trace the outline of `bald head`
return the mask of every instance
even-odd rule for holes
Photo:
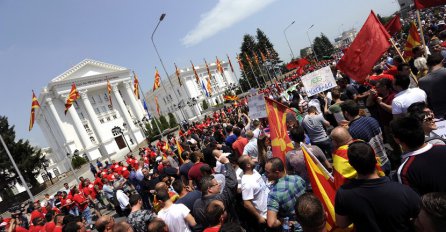
[[[331,135],[332,140],[336,143],[337,146],[342,146],[347,144],[353,139],[352,137],[346,128],[341,126],[338,126],[332,130]]]
[[[168,187],[166,183],[164,182],[160,182],[155,185],[155,190],[156,192],[163,189],[166,190],[168,190]]]

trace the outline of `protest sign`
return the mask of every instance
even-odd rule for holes
[[[329,66],[325,67],[305,75],[305,76],[301,77],[301,80],[304,86],[307,96],[312,96],[321,92],[325,91],[334,87],[337,86],[337,85],[331,70]]]
[[[262,94],[257,94],[259,95],[252,96],[248,98],[249,116],[251,119],[266,118],[267,116],[266,108],[266,104],[264,99],[264,95]]]

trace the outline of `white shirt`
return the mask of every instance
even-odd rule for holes
[[[158,217],[162,219],[167,225],[168,227],[170,232],[189,232],[190,230],[185,220],[186,216],[190,213],[190,210],[183,204],[172,204],[169,208],[165,208],[161,209],[158,213]]]
[[[253,158],[257,159],[258,157],[258,153],[257,140],[256,138],[252,138],[245,146],[243,151],[243,155],[248,155]]]
[[[254,172],[252,175],[248,175],[244,174],[241,180],[241,186],[242,196],[243,200],[251,200],[254,206],[257,210],[259,214],[266,218],[267,208],[267,201],[269,190],[260,174],[254,170]]]
[[[425,91],[419,88],[409,88],[409,89],[402,91],[395,95],[395,97],[392,102],[392,114],[398,114],[407,113],[407,110],[410,105],[417,102],[426,102],[427,95],[426,95]]]
[[[121,190],[117,190],[116,195],[116,197],[118,201],[121,208],[122,209],[124,210],[129,204],[129,197]]]
[[[258,139],[258,138],[260,135],[262,131],[261,132],[260,128],[257,128],[253,130],[254,138]]]

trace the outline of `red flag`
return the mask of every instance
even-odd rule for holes
[[[244,67],[242,63],[239,55],[237,55],[237,60],[239,64],[241,70],[244,71]]]
[[[158,70],[156,69],[154,81],[153,90],[154,91],[159,88],[161,83],[160,82],[160,76]]]
[[[221,74],[223,75],[223,69],[221,63],[218,58],[219,57],[216,57],[217,71]]]
[[[336,191],[333,184],[333,178],[317,159],[314,157],[304,145],[301,145],[304,156],[305,164],[310,182],[312,187],[313,193],[321,202],[327,215],[325,229],[326,227],[326,231],[332,231],[336,228],[335,221],[334,201],[335,197]]]
[[[41,107],[36,96],[35,95],[34,91],[32,91],[32,103],[30,119],[29,130],[30,131],[32,130],[35,120],[35,110]]]
[[[414,0],[415,7],[416,9],[420,9],[432,7],[441,5],[445,5],[446,4],[446,0]]]
[[[190,61],[192,65],[192,67],[196,81],[197,85],[200,85],[200,80],[198,75],[192,62],[193,61]]]
[[[266,104],[266,108],[268,120],[270,127],[270,134],[271,142],[273,157],[279,157],[285,165],[286,162],[285,156],[288,151],[294,150],[294,147],[288,135],[286,124],[286,113],[287,107],[279,102],[272,100],[268,98],[265,98]]]
[[[389,43],[390,36],[372,10],[370,15],[359,32],[347,51],[337,64],[337,68],[354,80],[360,82],[364,80],[370,72],[378,60],[391,44]]]
[[[385,26],[386,30],[388,31],[390,35],[394,35],[399,32],[401,31],[402,27],[400,19],[400,15],[398,14],[396,14]]]
[[[174,64],[175,68],[175,72],[178,79],[179,85],[182,86],[182,84],[180,76],[180,72],[175,62]]]
[[[234,69],[232,65],[232,61],[231,63],[229,56],[227,54],[228,61],[232,72],[234,73]]]
[[[73,83],[72,82],[72,87],[68,97],[66,101],[65,108],[65,116],[68,110],[76,100],[80,98],[80,95],[77,89],[75,84]]]
[[[260,51],[260,55],[261,55],[262,62],[266,62],[266,58],[262,51]]]
[[[204,59],[206,67],[206,68],[208,75],[209,79],[213,77],[212,76],[208,65],[205,59]]]
[[[140,100],[139,86],[139,82],[137,76],[135,72],[133,72],[134,76],[134,94],[138,100],[139,98]],[[110,93],[109,94],[110,96]]]
[[[181,156],[184,151],[184,150],[180,144],[177,139],[175,140],[178,154],[179,161],[180,165],[184,163],[184,160],[182,158],[182,156]]]
[[[107,88],[109,101],[111,106],[112,106],[112,100],[111,95],[112,87],[108,79],[107,81]]]
[[[421,39],[419,33],[418,35],[418,30],[414,22],[411,22],[411,26],[409,30],[409,35],[408,35],[406,44],[404,48],[404,58],[407,59],[411,58],[413,56],[412,51],[413,48],[421,45]]]

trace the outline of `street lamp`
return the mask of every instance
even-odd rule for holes
[[[164,12],[160,17],[158,22],[153,32],[152,31],[151,39],[153,46],[156,52],[161,64],[164,71],[169,82],[171,86],[177,102],[179,103],[180,101],[176,91],[174,91],[174,87],[169,77],[168,73],[166,69],[163,61],[159,53],[153,38],[156,31],[162,20],[165,18],[166,14]],[[186,118],[181,108],[180,111],[183,117],[183,120],[186,120]],[[167,91],[164,85],[162,85],[166,93],[167,96]]]
[[[311,41],[309,35],[309,31],[312,27],[313,29],[314,24],[312,25],[308,28],[306,32],[308,40],[309,40],[310,46],[316,60],[317,61],[318,61],[317,54],[316,54]]]
[[[132,151],[126,139],[122,129],[118,126],[116,126],[112,128],[112,133],[115,134],[121,134],[124,140],[124,141],[130,152],[131,154],[132,152]]]
[[[294,20],[293,22],[286,27],[283,32],[285,36],[288,46],[291,52],[292,58],[293,60],[294,58],[294,54],[291,47],[289,42],[287,38],[286,31],[288,28],[292,26],[295,22]]]

